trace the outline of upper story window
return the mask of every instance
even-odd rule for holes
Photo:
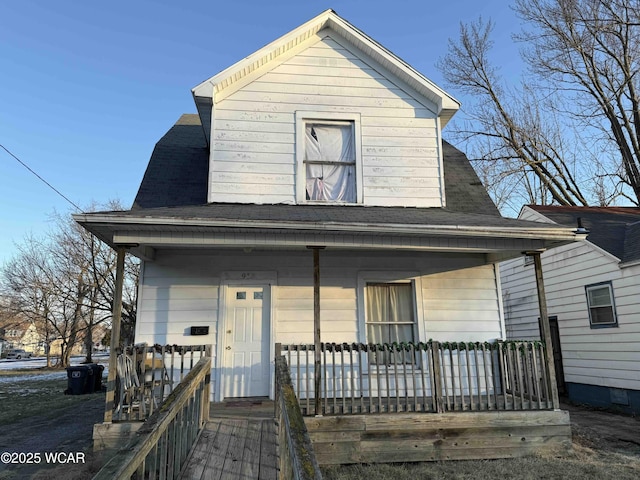
[[[591,328],[613,327],[617,325],[617,321],[612,286],[610,282],[585,286],[587,299]]]
[[[361,151],[359,114],[335,114],[328,112],[296,112],[296,123],[297,184],[296,189],[298,202],[347,203],[362,203],[361,170]]]

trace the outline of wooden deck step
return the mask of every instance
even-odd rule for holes
[[[216,418],[208,422],[193,450],[180,478],[184,480],[219,480],[248,479],[273,480],[277,478],[276,434],[273,418]]]

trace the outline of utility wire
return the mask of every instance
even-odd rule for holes
[[[79,207],[67,197],[58,190],[20,159],[6,148],[4,145],[0,144],[0,147],[4,150],[17,161],[40,180],[70,204],[81,213],[84,211]]]

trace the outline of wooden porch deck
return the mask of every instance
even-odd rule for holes
[[[245,399],[212,404],[210,410],[210,418],[192,451],[180,478],[186,480],[249,479],[272,480],[277,479],[277,470],[276,433],[274,417],[274,402],[262,399]]]

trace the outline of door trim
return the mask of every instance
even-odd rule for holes
[[[567,392],[564,374],[564,363],[562,355],[561,339],[557,314],[548,317],[553,350],[554,365],[556,376],[556,382],[559,395],[566,395]],[[542,330],[542,326],[538,317],[540,333],[540,339],[544,337]],[[557,344],[553,341],[557,338]],[[556,334],[554,336],[554,330]]]
[[[270,306],[268,314],[269,326],[269,337],[268,341],[269,349],[269,398],[274,399],[274,367],[275,345],[273,339],[275,339],[275,298],[274,291],[277,284],[277,273],[273,271],[232,271],[221,274],[218,314],[216,346],[215,377],[215,388],[214,401],[219,402],[224,400],[222,371],[224,367],[222,363],[224,352],[224,333],[227,329],[227,315],[228,311],[227,302],[229,287],[242,286],[265,286],[269,297]]]

